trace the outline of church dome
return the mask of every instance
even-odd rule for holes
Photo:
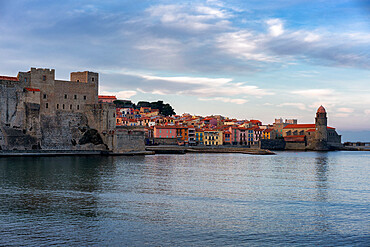
[[[326,110],[325,109],[322,105],[318,108],[317,113],[326,113]]]

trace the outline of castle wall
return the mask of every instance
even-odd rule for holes
[[[129,127],[125,127],[121,126],[116,128],[115,135],[115,141],[114,150],[112,150],[116,153],[123,153],[133,151],[145,151],[145,146],[144,142],[145,138],[145,134],[144,129]]]
[[[93,129],[96,129],[100,133],[102,138],[104,142],[107,146],[109,150],[114,150],[114,132],[116,128],[116,109],[114,104],[105,103],[101,103],[97,104],[86,105],[84,111],[87,117],[88,121],[88,126]]]
[[[114,104],[98,104],[98,74],[93,72],[77,72],[71,73],[71,81],[55,80],[55,70],[39,69],[31,68],[30,72],[19,72],[17,81],[10,81],[0,80],[0,150],[28,150],[32,149],[55,150],[118,150],[115,145],[126,149],[143,148],[139,145],[144,145],[144,134],[140,132],[122,132],[115,134],[116,109]],[[129,143],[132,138],[133,143]]]
[[[55,104],[51,106],[56,110],[62,111],[73,112],[83,112],[85,105],[90,104],[98,104],[97,100],[96,89],[97,85],[92,83],[71,82],[67,81],[55,80],[55,92],[59,92],[54,94],[55,99],[54,100]]]
[[[306,143],[304,142],[286,142],[285,149],[288,150],[306,150]]]
[[[286,145],[286,141],[285,143],[284,139],[261,139],[259,143],[259,148],[263,149],[274,150],[284,150]]]

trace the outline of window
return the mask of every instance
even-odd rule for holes
[[[72,105],[70,105],[70,109],[72,110]]]
[[[45,94],[43,94],[43,99],[46,99],[47,97],[47,95]]]
[[[63,104],[62,108],[65,109],[65,105]]]
[[[88,97],[84,96],[84,100],[88,99],[86,98]]]
[[[59,109],[59,104],[57,104],[57,109]]]
[[[113,117],[115,117],[115,113],[113,113]]]
[[[64,98],[67,99],[67,94],[66,95],[65,93]]]
[[[46,103],[46,108],[48,108],[48,103]]]
[[[77,105],[77,110],[79,110],[79,105]]]
[[[78,79],[77,82],[80,82]]]
[[[77,99],[77,95],[74,95],[74,99]]]
[[[24,78],[24,82],[27,82],[27,78]]]
[[[93,77],[92,77],[92,81],[93,83],[95,78]]]
[[[46,77],[47,76],[43,75],[43,81],[46,81]]]

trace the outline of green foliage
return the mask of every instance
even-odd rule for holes
[[[158,109],[160,114],[164,116],[169,116],[174,115],[176,114],[174,110],[170,104],[164,104],[161,100],[154,102],[143,101],[139,101],[136,105],[130,101],[128,100],[115,100],[113,103],[115,104],[117,108],[132,108],[139,109],[142,107],[149,107],[152,109]]]
[[[133,103],[129,100],[116,100],[112,102],[116,105],[117,108],[135,108],[135,104]]]

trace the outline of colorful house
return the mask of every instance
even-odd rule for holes
[[[275,139],[276,137],[275,130],[271,128],[268,128],[262,131],[262,135],[261,139]]]
[[[195,140],[197,145],[204,145],[204,130],[199,128],[196,128],[195,135]]]
[[[231,135],[232,133],[228,130],[224,130],[223,133],[223,144],[230,145],[232,144],[232,140]]]
[[[207,145],[214,146],[223,145],[223,135],[222,130],[214,129],[205,129],[204,132],[204,137],[205,141],[204,144]]]
[[[177,130],[175,126],[159,126],[155,125],[153,129],[153,137],[156,138],[177,138]]]
[[[183,144],[187,144],[188,142],[188,127],[186,126],[176,126],[176,135],[178,143],[178,144],[182,145]]]

